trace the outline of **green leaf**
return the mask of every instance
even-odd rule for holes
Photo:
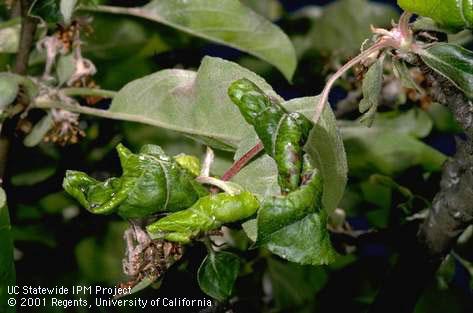
[[[229,96],[240,111],[246,122],[253,126],[257,135],[263,144],[265,152],[275,160],[278,168],[278,182],[283,193],[286,193],[297,189],[300,184],[302,167],[302,148],[307,139],[309,133],[313,126],[312,122],[300,113],[290,112],[286,111],[277,100],[272,100],[259,88],[254,83],[247,79],[240,79],[231,84],[228,91]]]
[[[19,41],[20,34],[21,22],[19,18],[15,18],[8,21],[2,22],[0,24],[0,53],[16,53],[18,49]]]
[[[385,128],[387,132],[389,130],[409,135],[416,138],[423,138],[428,136],[432,130],[433,124],[432,120],[426,112],[416,107],[404,112],[396,111],[385,112],[377,115],[377,119],[374,124],[376,127]]]
[[[379,102],[380,95],[382,87],[383,79],[383,68],[384,58],[379,58],[375,63],[371,65],[366,74],[363,80],[362,85],[362,89],[363,97],[359,104],[359,110],[361,113],[365,113],[360,120],[360,122],[364,122],[370,127],[373,123],[375,115]]]
[[[398,5],[406,11],[412,12],[422,16],[429,17],[442,26],[448,28],[458,30],[462,28],[471,28],[473,23],[473,3],[469,0],[418,0],[414,1],[410,0],[398,0]]]
[[[104,182],[98,181],[82,172],[74,171],[67,171],[63,184],[64,189],[88,210],[96,214],[110,214],[116,211],[123,217],[128,218],[144,217],[157,212],[170,212],[182,210],[191,206],[202,196],[207,194],[207,190],[195,181],[188,171],[179,166],[176,161],[166,155],[158,145],[144,145],[138,154],[134,154],[122,145],[118,144],[117,149],[123,171],[122,177],[116,178],[110,178]]]
[[[56,73],[58,80],[58,84],[61,85],[65,84],[72,76],[74,74],[75,70],[76,63],[74,57],[72,53],[65,55],[60,55],[58,59],[56,69]]]
[[[336,254],[332,247],[326,226],[327,214],[322,209],[322,201],[323,185],[321,175],[314,170],[305,174],[310,177],[307,184],[285,196],[276,196],[264,198],[257,216],[257,239],[255,245],[260,246],[264,245],[273,253],[292,262],[316,265],[327,264],[333,261]]]
[[[323,179],[324,186],[323,203],[324,209],[330,212],[336,208],[344,192],[347,180],[347,175],[348,167],[341,134],[337,127],[335,117],[330,107],[326,106],[319,121],[312,129],[304,149],[311,157],[316,166],[321,172]],[[232,180],[241,185],[251,192],[264,196],[273,195],[278,192],[277,177],[277,169],[276,164],[272,158],[267,155],[263,155],[250,163],[239,172]],[[307,97],[290,100],[282,104],[289,112],[298,112],[304,114],[307,118],[311,118],[313,114],[314,105],[317,101],[317,97]],[[259,141],[256,135],[252,129],[241,143],[235,155],[235,159],[237,159],[255,145]]]
[[[336,123],[336,119],[329,105],[326,105],[319,120],[310,133],[309,138],[304,148],[314,162],[316,167],[320,170],[323,178],[324,190],[322,201],[324,210],[329,213],[339,206],[338,205],[344,193],[347,182],[347,174],[348,170],[347,159],[343,142],[342,137]],[[297,110],[298,105],[308,105],[312,104],[311,109],[316,102],[317,97],[312,97],[308,98],[301,98],[289,101],[287,106]],[[311,117],[313,111],[299,111]]]
[[[61,0],[60,3],[60,11],[64,20],[64,21],[66,24],[70,24],[72,16],[74,12],[75,7],[77,3],[77,0]]]
[[[433,122],[435,129],[441,132],[448,133],[462,133],[463,131],[461,127],[456,120],[452,112],[445,106],[436,102],[434,102],[427,108],[426,113],[429,115]]]
[[[379,113],[372,128],[367,128],[354,121],[341,121],[339,125],[342,135],[348,159],[349,170],[351,175],[365,177],[373,173],[377,173],[390,176],[398,174],[413,166],[421,166],[427,171],[437,171],[441,169],[443,163],[446,159],[445,155],[425,144],[417,138],[422,137],[429,133],[432,126],[431,119],[425,117],[426,113],[419,111],[412,116],[412,112],[406,113]]]
[[[0,187],[0,312],[10,313],[15,312],[15,307],[7,306],[7,299],[12,297],[7,292],[7,287],[15,285],[15,271],[13,257],[13,243],[8,210],[6,200],[6,196],[4,190]]]
[[[294,263],[282,262],[273,258],[268,258],[268,267],[267,271],[272,287],[272,296],[278,309],[285,312],[295,312],[299,308],[305,307],[313,305],[316,300],[316,295],[326,284],[328,280],[328,276],[326,272],[322,267],[306,266],[302,266]]]
[[[43,167],[35,168],[31,170],[15,174],[11,178],[11,182],[13,186],[32,186],[45,180],[52,176],[56,171],[55,167],[50,166],[48,167]]]
[[[38,92],[38,88],[35,82],[27,77],[15,74],[8,72],[0,72],[0,81],[10,81],[4,86],[8,88],[4,91],[8,94],[4,98],[0,94],[0,101],[4,101],[5,104],[9,98],[10,100],[13,96],[11,87],[13,87],[12,83],[16,83],[17,87],[22,86],[26,92],[26,95],[31,99],[35,98]]]
[[[153,239],[159,238],[184,244],[189,243],[192,239],[212,230],[219,228],[225,223],[231,223],[246,219],[255,214],[258,209],[260,204],[253,194],[244,190],[238,194],[232,195],[225,193],[211,194],[201,198],[188,209],[170,214],[147,226],[147,230]]]
[[[37,16],[50,23],[57,23],[61,21],[61,17],[59,5],[59,1],[55,0],[43,0],[39,1],[34,1],[28,13],[33,16]]]
[[[31,131],[25,138],[23,142],[25,146],[30,147],[36,146],[37,145],[42,142],[43,138],[54,125],[54,121],[52,115],[50,111],[48,111],[47,114],[36,123]]]
[[[128,67],[136,71],[136,67],[141,68],[142,65],[138,66],[137,59],[141,62],[146,62],[145,58],[169,50],[176,39],[176,35],[164,33],[159,27],[159,25],[150,26],[147,20],[137,19],[133,17],[98,14],[94,14],[91,26],[95,31],[85,38],[86,43],[83,47],[84,53],[95,61],[96,59],[118,60],[111,64],[105,63],[100,65],[101,70],[97,74],[101,74],[103,67],[120,69],[127,65],[134,65]],[[112,74],[102,73],[106,77],[109,75],[117,76],[115,70]],[[122,73],[118,76],[122,76],[129,73]],[[149,65],[146,72],[149,73]],[[110,29],[115,30],[110,33]],[[118,79],[124,79],[120,77]]]
[[[272,21],[279,19],[282,15],[284,10],[279,0],[241,0],[242,3],[246,5],[252,9],[257,13],[263,16]]]
[[[0,74],[0,113],[10,104],[16,99],[19,89],[19,87],[18,82],[14,80],[11,76],[3,74]]]
[[[89,283],[101,283],[106,282],[113,285],[118,281],[126,279],[122,272],[122,261],[124,248],[123,233],[129,225],[127,222],[110,222],[104,232],[101,238],[95,237],[85,237],[79,242],[75,248],[75,256],[77,261],[78,269],[82,277]]]
[[[321,17],[316,19],[308,36],[308,38],[314,49],[326,55],[337,56],[344,59],[350,56],[357,54],[363,41],[371,36],[370,25],[378,27],[385,27],[390,26],[391,20],[397,20],[398,13],[390,6],[385,5],[365,0],[340,0],[332,3],[325,7]]]
[[[238,256],[227,252],[212,252],[205,258],[198,271],[198,283],[203,292],[215,299],[222,301],[230,297],[232,293],[234,284],[238,275],[240,267],[240,261]]]
[[[198,140],[220,149],[234,151],[250,127],[245,122],[238,109],[227,96],[228,87],[233,81],[245,77],[253,81],[266,93],[277,99],[281,99],[262,78],[234,63],[217,58],[205,57],[197,73],[185,70],[164,70],[131,82],[122,88],[114,98],[109,111],[115,113],[118,119],[134,121],[180,132],[192,136]]]
[[[327,217],[325,212],[323,210],[318,214],[310,214],[298,222],[290,225],[286,227],[272,236],[270,241],[265,245],[271,252],[289,261],[301,264],[320,265],[328,264],[333,262],[337,255],[331,244],[329,233],[327,229]]]
[[[392,58],[392,63],[395,75],[400,80],[403,87],[412,89],[416,90],[420,93],[424,93],[421,87],[415,82],[409,71],[405,62]]]
[[[133,15],[161,23],[196,36],[232,47],[252,54],[274,65],[290,80],[295,70],[297,61],[293,45],[287,36],[276,26],[267,20],[236,0],[195,0],[191,1],[155,0],[142,7],[128,8],[105,6],[89,7],[88,10],[121,14]]]
[[[473,52],[470,51],[460,46],[446,43],[438,43],[430,46],[420,52],[421,59],[431,68],[435,71],[448,79],[459,89],[464,92],[467,97],[472,98],[473,96]]]

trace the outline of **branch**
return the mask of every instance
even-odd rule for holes
[[[18,53],[16,57],[14,72],[20,75],[25,75],[27,71],[29,55],[33,42],[37,22],[28,16],[29,0],[16,0],[15,7],[12,12],[12,16],[14,16],[19,12],[21,12],[22,20],[19,47]],[[1,122],[0,125],[0,186],[2,186],[5,174],[6,166],[10,144],[10,138],[4,134],[6,133]]]
[[[14,73],[21,75],[25,75],[27,72],[28,63],[30,51],[32,47],[36,30],[37,22],[35,18],[28,16],[28,12],[30,5],[30,0],[17,0],[20,1],[21,15],[22,16],[21,25],[20,41],[18,51],[16,58]]]
[[[467,138],[466,140],[457,140],[457,151],[454,157],[445,163],[440,184],[440,190],[434,198],[432,207],[427,218],[420,226],[416,234],[406,241],[406,246],[388,280],[376,298],[369,311],[371,313],[407,313],[413,311],[418,300],[426,286],[430,283],[444,258],[451,250],[460,235],[473,221],[473,104],[457,89],[446,79],[428,69],[424,68],[424,73],[434,88],[435,92],[432,96],[439,102],[446,104],[454,114],[456,119],[463,128]],[[415,272],[415,279],[411,276]]]

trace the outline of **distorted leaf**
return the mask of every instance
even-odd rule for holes
[[[307,184],[285,196],[274,196],[265,198],[262,202],[257,218],[257,239],[255,245],[260,246],[264,245],[273,253],[292,262],[315,265],[328,264],[334,260],[336,254],[332,247],[326,226],[327,215],[322,209],[322,199],[323,187],[321,175],[314,170],[311,174],[307,173],[305,175],[311,175]]]
[[[175,160],[165,154],[159,146],[153,145],[144,145],[138,154],[134,154],[120,143],[117,148],[123,172],[121,177],[112,177],[103,182],[95,179],[82,172],[76,171],[67,171],[63,183],[64,189],[89,211],[96,214],[109,214],[116,212],[124,218],[133,218],[144,217],[157,212],[170,212],[177,211],[191,207],[199,198],[207,194],[207,190],[201,185],[195,181],[188,171],[179,166]]]
[[[158,238],[185,244],[189,243],[193,239],[209,231],[220,228],[224,223],[231,223],[246,219],[255,214],[258,209],[260,204],[253,194],[247,191],[243,191],[238,194],[233,195],[226,193],[211,194],[200,198],[190,208],[170,214],[147,226],[147,230],[153,239]]]
[[[318,123],[313,127],[306,144],[304,150],[310,155],[316,166],[320,170],[323,177],[324,188],[323,201],[324,209],[329,212],[336,208],[343,194],[347,180],[347,163],[342,138],[336,124],[336,119],[330,107],[326,106]],[[273,159],[266,155],[263,155],[250,163],[237,174],[232,180],[243,186],[248,190],[263,196],[276,194],[278,189],[277,180],[277,168]],[[311,118],[313,114],[314,104],[317,101],[317,97],[307,97],[290,100],[282,104],[289,112],[298,112],[304,114],[307,118]],[[256,134],[252,131],[245,136],[235,155],[235,159],[237,159],[255,145],[258,141]]]
[[[238,256],[227,252],[214,252],[207,255],[200,267],[198,271],[198,283],[203,292],[212,297],[220,301],[223,301],[232,295],[233,287],[239,272],[240,266],[240,261]]]
[[[318,122],[313,128],[304,149],[310,156],[315,165],[320,171],[323,177],[324,191],[322,199],[324,210],[331,212],[336,208],[343,195],[347,181],[347,176],[348,168],[345,150],[341,135],[336,123],[336,119],[329,105],[326,105]],[[313,116],[313,104],[317,102],[317,97],[309,97],[290,100],[284,104],[289,110],[299,112],[305,115],[309,118]]]
[[[301,177],[303,158],[303,148],[313,124],[310,119],[299,113],[286,111],[284,107],[278,102],[269,98],[261,89],[248,79],[241,79],[232,83],[229,88],[228,93],[233,102],[239,109],[246,122],[252,126],[263,145],[265,153],[270,156],[275,160],[278,170],[278,183],[283,193],[289,192],[298,188],[301,182]]]

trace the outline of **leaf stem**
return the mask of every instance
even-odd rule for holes
[[[388,46],[388,43],[384,41],[381,41],[376,43],[367,49],[345,64],[334,74],[330,78],[327,82],[316,105],[315,111],[313,117],[313,121],[316,125],[321,115],[325,104],[327,102],[330,91],[337,79],[341,77],[344,73],[367,57],[373,53],[382,49]]]
[[[260,152],[263,150],[263,143],[259,142],[235,162],[233,164],[224,174],[220,180],[227,181],[229,180],[238,173],[248,162]]]
[[[100,96],[106,98],[112,98],[118,93],[115,91],[105,90],[101,89],[91,88],[64,88],[60,90],[64,95],[69,96]]]

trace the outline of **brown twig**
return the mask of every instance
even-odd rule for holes
[[[440,190],[435,197],[429,215],[409,240],[405,240],[404,249],[387,281],[376,298],[369,311],[371,313],[409,313],[413,311],[418,299],[427,285],[431,282],[437,270],[445,257],[450,251],[463,231],[473,222],[473,103],[460,91],[451,84],[448,80],[424,67],[424,72],[428,80],[432,83],[433,97],[436,101],[446,104],[454,114],[455,118],[464,129],[467,140],[457,139],[457,151],[454,157],[445,163],[440,184]]]
[[[28,17],[28,12],[31,2],[32,1],[26,0],[17,0],[21,2],[20,3],[22,20],[21,23],[21,27],[20,40],[18,52],[16,58],[14,72],[20,75],[25,75],[27,72],[28,62],[31,48],[32,48],[37,25],[37,20],[29,15]]]
[[[15,73],[21,75],[25,75],[27,71],[29,55],[34,40],[34,36],[36,29],[37,22],[34,18],[28,17],[28,12],[30,1],[28,0],[17,0],[12,15],[16,15],[18,11],[21,12],[22,19],[21,26],[21,30],[19,48],[16,58],[14,70]],[[5,174],[6,166],[10,144],[10,140],[9,136],[5,135],[5,128],[0,127],[1,132],[0,139],[0,186],[2,185]]]

